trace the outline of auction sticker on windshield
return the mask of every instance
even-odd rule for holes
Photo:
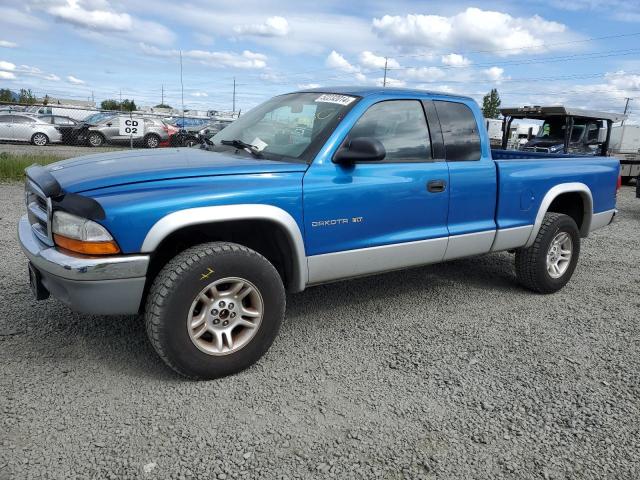
[[[333,94],[323,94],[315,100],[315,102],[330,103],[340,104],[344,106],[348,105],[354,101],[355,97],[345,95]]]

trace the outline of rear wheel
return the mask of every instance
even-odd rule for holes
[[[153,134],[148,134],[144,139],[144,143],[145,147],[150,148],[156,148],[158,147],[160,143],[160,139],[157,135]]]
[[[105,142],[103,135],[97,132],[91,132],[88,137],[88,142],[91,147],[98,147],[102,146]]]
[[[46,134],[39,132],[33,135],[31,139],[31,143],[34,145],[39,146],[44,146],[48,144],[49,143],[49,139]]]
[[[262,255],[241,245],[223,242],[214,242],[193,247],[181,253],[168,263],[157,276],[148,294],[145,318],[147,333],[154,348],[167,365],[184,376],[201,379],[211,379],[235,373],[255,363],[269,348],[276,336],[284,316],[285,302],[284,288],[278,272]]]
[[[534,291],[541,293],[552,293],[561,289],[570,279],[575,269],[579,257],[580,245],[579,230],[574,220],[567,215],[555,213],[547,213],[544,218],[542,224],[534,242],[530,247],[517,249],[515,259],[516,275],[522,285]]]

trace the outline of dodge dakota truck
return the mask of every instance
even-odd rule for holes
[[[209,379],[234,373],[251,365],[268,350],[285,315],[285,295],[318,284],[493,252],[508,251],[515,256],[515,276],[526,289],[545,294],[559,290],[570,280],[579,258],[581,239],[613,221],[619,184],[619,161],[610,157],[575,157],[542,153],[491,150],[480,109],[471,98],[415,90],[348,87],[300,91],[278,96],[252,109],[200,147],[88,155],[26,170],[26,215],[19,221],[19,239],[29,262],[30,283],[37,300],[53,295],[77,311],[95,314],[142,314],[150,341],[161,358],[178,373],[192,378]]]

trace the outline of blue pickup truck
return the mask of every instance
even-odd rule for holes
[[[581,238],[613,221],[619,184],[619,161],[610,157],[578,157],[525,152],[491,151],[479,108],[471,98],[414,90],[348,87],[301,91],[276,97],[251,110],[199,148],[118,152],[86,156],[26,169],[26,214],[19,222],[19,240],[28,259],[32,290],[39,300],[54,295],[75,310],[96,314],[144,314],[149,339],[162,359],[172,368],[187,377],[209,379],[237,372],[258,360],[272,344],[285,314],[285,291],[298,292],[317,284],[504,250],[515,254],[515,275],[523,286],[537,293],[553,293],[569,282],[578,261]]]

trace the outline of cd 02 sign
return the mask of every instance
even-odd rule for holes
[[[120,117],[119,135],[129,137],[139,137],[143,136],[144,132],[144,119],[135,117]]]

